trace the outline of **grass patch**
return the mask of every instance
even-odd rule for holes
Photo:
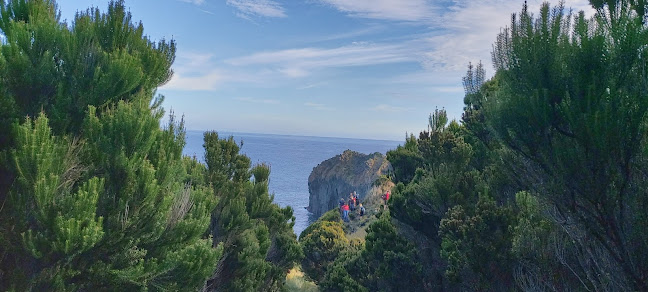
[[[283,291],[286,292],[295,292],[299,291],[310,292],[319,292],[319,289],[317,285],[309,279],[307,277],[301,270],[301,266],[297,266],[290,270],[286,277],[286,280]]]

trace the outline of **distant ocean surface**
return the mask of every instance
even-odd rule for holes
[[[394,149],[403,142],[395,141],[300,136],[219,132],[219,138],[233,136],[238,144],[242,139],[243,145],[241,151],[251,159],[253,165],[262,162],[270,165],[271,171],[269,182],[269,192],[275,194],[275,202],[284,207],[289,205],[293,208],[296,221],[293,231],[298,235],[312,222],[316,219],[305,209],[309,202],[308,178],[313,168],[323,161],[339,154],[348,149],[362,153],[369,154],[377,152],[384,154],[389,150]],[[195,156],[204,163],[203,132],[197,131],[186,131],[186,144],[184,154],[190,156]]]

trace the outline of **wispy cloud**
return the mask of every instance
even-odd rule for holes
[[[324,82],[319,82],[317,83],[312,83],[301,86],[296,88],[298,90],[304,90],[319,87],[328,83]]]
[[[181,0],[179,1],[190,3],[197,5],[200,5],[204,3],[206,1],[204,0]]]
[[[210,11],[202,9],[199,9],[200,11],[211,15],[216,15],[216,14]]]
[[[196,76],[185,76],[179,73],[175,73],[171,80],[161,88],[163,89],[178,90],[201,91],[210,91],[214,90],[226,79],[223,74],[222,74],[217,71],[214,71]]]
[[[522,7],[521,1],[507,0],[454,0],[451,4],[443,9],[438,9],[439,13],[435,14],[429,24],[436,30],[420,40],[427,43],[427,50],[423,55],[423,66],[430,71],[464,72],[469,61],[474,63],[482,60],[488,72],[492,68],[490,53],[492,49],[491,45],[502,28],[510,26],[511,14],[519,12]],[[586,0],[565,0],[565,7],[571,8],[575,11],[585,10],[587,15],[592,15],[594,11]],[[532,1],[529,5],[529,11],[536,14],[542,1]],[[556,5],[558,1],[553,1],[552,5]]]
[[[287,68],[282,68],[278,69],[278,71],[286,76],[293,78],[296,78],[308,76],[310,73],[304,69],[303,68],[295,67],[285,67]]]
[[[305,48],[263,52],[257,53],[250,55],[226,60],[226,63],[236,66],[257,66],[262,65],[272,68],[288,77],[302,77],[308,75],[310,71],[327,68],[342,67],[365,66],[383,64],[406,62],[416,62],[418,59],[412,54],[411,47],[399,44],[382,44],[378,45],[363,43],[359,43],[351,45],[328,49],[320,48]]]
[[[176,64],[174,64],[174,74],[170,81],[162,87],[162,89],[200,91],[209,91],[216,90],[218,86],[227,80],[231,80],[231,77],[215,67],[212,62],[213,54],[179,53],[176,59]]]
[[[370,109],[374,111],[385,112],[392,112],[390,113],[403,112],[407,111],[410,109],[403,107],[393,106],[385,104],[380,104],[376,106]]]
[[[277,100],[271,99],[261,99],[245,97],[239,97],[234,99],[241,101],[253,103],[268,104],[277,104],[281,103]]]
[[[285,10],[280,4],[274,1],[270,0],[227,0],[227,4],[234,7],[238,10],[238,15],[243,18],[248,19],[255,17],[272,17],[279,18],[286,17]],[[201,0],[195,0],[198,1],[203,1]]]
[[[430,3],[432,1],[420,0],[400,0],[396,1],[392,0],[320,0],[320,1],[333,7],[354,17],[403,21],[420,21],[428,18],[432,16],[435,9]]]
[[[320,103],[314,103],[308,102],[303,104],[306,106],[317,110],[328,111],[330,111],[334,109],[332,108]]]
[[[521,10],[522,4],[515,0],[456,0],[448,1],[410,0],[393,1],[381,0],[317,0],[355,17],[375,18],[391,20],[416,21],[418,26],[414,33],[401,35],[396,39],[385,39],[375,42],[355,42],[347,45],[295,47],[281,50],[263,51],[217,61],[209,54],[187,54],[179,57],[175,66],[176,75],[164,88],[200,90],[214,90],[224,83],[238,82],[262,84],[275,87],[283,82],[308,76],[319,77],[325,70],[402,63],[419,63],[420,69],[381,78],[381,84],[403,84],[424,85],[434,92],[447,93],[461,93],[460,81],[469,62],[483,61],[488,74],[492,74],[490,59],[491,45],[502,28],[509,25],[511,13]],[[236,8],[247,16],[286,17],[285,10],[278,2],[267,0],[227,0],[227,4]],[[338,35],[329,35],[330,40],[343,39],[389,29],[385,24],[371,24],[365,28]],[[566,0],[565,6],[578,10],[582,9],[591,10],[587,0]],[[537,12],[541,1],[531,2],[528,10]],[[315,87],[309,83],[297,88],[293,83],[292,88],[305,89]],[[205,0],[182,0],[198,4]],[[388,106],[374,108],[378,110],[387,110]],[[443,9],[439,9],[439,3],[446,5]]]
[[[352,17],[412,22],[429,28],[426,36],[405,36],[411,38],[408,46],[412,46],[413,42],[420,41],[424,44],[417,43],[415,48],[416,56],[428,71],[463,71],[468,62],[482,60],[489,69],[491,45],[502,28],[510,25],[510,19],[511,13],[520,11],[522,7],[522,2],[517,0],[463,0],[441,1],[417,0],[318,0]],[[565,0],[565,6],[576,11],[585,10],[587,15],[593,15],[593,10],[587,0]],[[533,12],[537,11],[542,1],[532,1],[529,5],[529,11]],[[553,4],[557,4],[557,0]]]
[[[385,30],[389,26],[378,24],[371,24],[365,27],[359,29],[351,30],[347,30],[343,32],[328,35],[320,36],[316,36],[301,38],[301,42],[308,43],[314,43],[332,41],[338,40],[353,39],[361,36],[365,36],[373,34],[379,33]]]

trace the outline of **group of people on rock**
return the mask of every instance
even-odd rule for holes
[[[355,192],[351,192],[348,201],[346,201],[341,197],[339,202],[340,206],[340,211],[342,218],[345,222],[349,222],[349,211],[354,211],[358,210],[360,216],[364,216],[366,209],[359,200],[358,194],[354,191]]]
[[[366,212],[365,208],[360,201],[357,193],[355,191],[350,193],[348,201],[346,201],[341,197],[339,203],[339,208],[342,219],[346,222],[350,222],[349,216],[349,212],[358,210],[359,216],[364,216]],[[383,205],[386,209],[391,193],[388,191],[380,197],[383,201]]]

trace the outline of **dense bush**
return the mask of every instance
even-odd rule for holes
[[[224,246],[224,254],[214,274],[207,283],[206,289],[218,291],[280,291],[287,273],[304,256],[298,244],[293,229],[295,219],[291,207],[281,208],[272,202],[274,198],[268,192],[269,166],[262,164],[251,167],[249,158],[239,153],[240,149],[232,137],[221,140],[216,132],[208,132],[204,134],[205,159],[207,166],[207,180],[220,200],[212,215],[211,232],[216,242]]]
[[[364,245],[353,245],[348,249],[340,253],[335,261],[329,266],[324,278],[320,283],[321,288],[328,291],[422,291],[428,286],[424,281],[421,265],[418,260],[419,256],[415,246],[410,243],[398,233],[387,211],[376,221],[371,224],[367,230],[367,234]]]
[[[446,261],[445,278],[455,283],[443,287],[476,290],[493,290],[512,289],[516,285],[525,290],[646,290],[648,277],[646,233],[641,231],[647,229],[646,209],[646,117],[648,112],[646,70],[648,32],[645,23],[645,2],[620,1],[590,1],[597,12],[590,20],[581,12],[574,15],[561,4],[555,7],[543,4],[537,16],[532,15],[525,5],[521,13],[514,15],[510,27],[502,30],[494,46],[493,59],[497,71],[491,80],[485,80],[483,66],[470,66],[464,81],[466,93],[462,125],[448,124],[442,110],[431,115],[428,131],[406,139],[405,144],[388,155],[394,162],[397,185],[390,206],[393,216],[411,226],[439,244],[436,248]]]
[[[212,190],[193,183],[192,178],[197,171],[191,161],[181,157],[184,140],[183,125],[172,118],[164,130],[159,127],[163,113],[159,106],[162,97],[154,98],[155,88],[168,80],[175,51],[175,43],[163,41],[154,43],[144,36],[142,26],[132,24],[122,2],[110,3],[107,14],[94,9],[78,13],[70,26],[60,23],[55,5],[49,1],[11,1],[0,6],[0,29],[6,38],[0,50],[0,138],[1,164],[0,199],[4,201],[0,221],[0,290],[89,290],[110,287],[127,290],[144,289],[194,290],[200,288],[214,269],[222,253],[205,234],[216,199]]]
[[[338,220],[332,222],[326,220],[324,216],[314,223],[307,227],[302,233],[300,237],[299,242],[303,250],[304,258],[302,261],[302,268],[306,273],[310,277],[316,281],[322,280],[330,265],[345,251],[350,248],[350,241],[347,239],[341,222],[339,222],[339,215],[337,211],[333,210],[335,213],[328,212],[324,215],[330,214],[334,214]]]
[[[4,38],[0,51],[0,199],[3,203],[0,214],[0,290],[181,290],[194,291],[199,289],[237,291],[264,290],[279,291],[287,271],[303,256],[293,231],[292,209],[277,207],[267,189],[269,169],[266,165],[251,167],[249,158],[239,154],[239,148],[232,139],[220,140],[215,132],[205,134],[206,166],[181,154],[184,146],[184,126],[171,115],[167,126],[160,128],[162,96],[155,96],[155,89],[169,80],[175,53],[175,42],[152,42],[143,33],[143,24],[134,25],[122,2],[111,2],[106,13],[94,8],[78,13],[71,24],[62,23],[54,2],[44,0],[22,1],[0,2],[0,29]]]

